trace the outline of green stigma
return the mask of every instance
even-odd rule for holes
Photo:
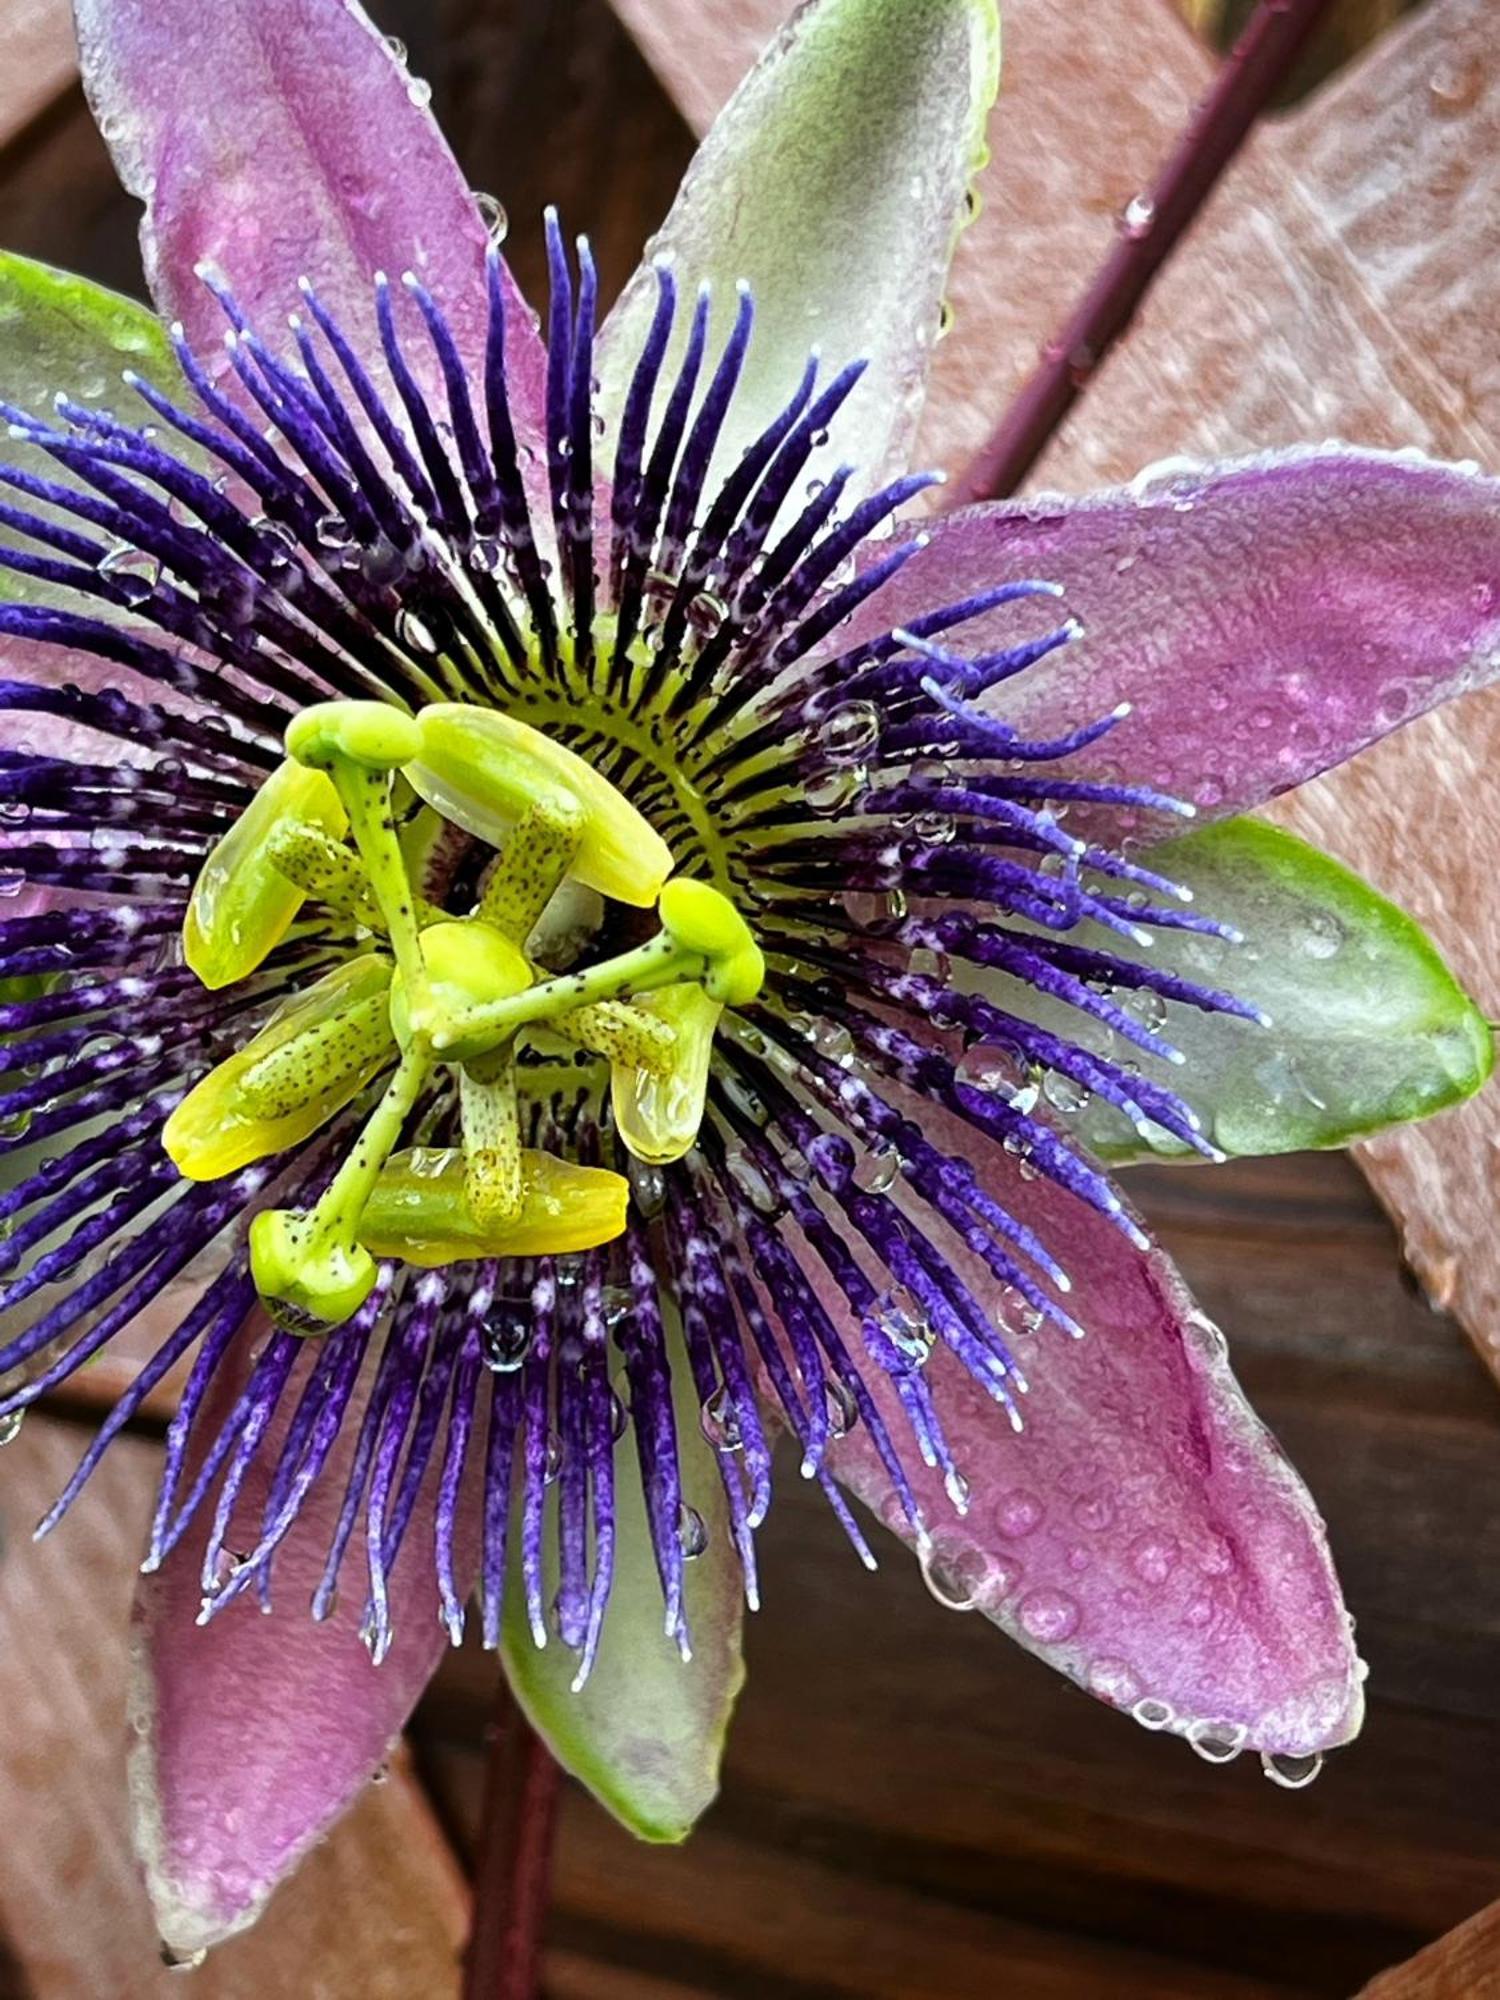
[[[371,1294],[380,1257],[428,1267],[470,1258],[576,1252],[614,1239],[625,1227],[628,1185],[620,1174],[556,1158],[523,1145],[524,1058],[564,1045],[606,1067],[616,1128],[629,1153],[656,1166],[683,1156],[694,1143],[704,1113],[713,1035],[723,1007],[746,1005],[760,991],[765,963],[743,916],[717,887],[671,878],[672,853],[626,797],[576,754],[528,724],[480,707],[436,703],[413,716],[381,702],[322,703],[297,716],[285,732],[288,757],[206,859],[183,923],[187,963],[210,988],[247,979],[289,933],[309,898],[349,923],[350,956],[284,1005],[248,1043],[204,1077],[168,1120],[163,1144],[186,1178],[213,1180],[307,1140],[387,1070],[386,1090],[312,1209],[263,1211],[250,1229],[251,1270],[265,1304],[282,1326],[313,1333],[347,1320]],[[533,934],[567,882],[637,910],[655,907],[660,929],[644,942],[590,965],[549,974],[532,953]],[[472,911],[457,915],[427,900],[412,880],[423,820],[438,815],[499,850]],[[397,1149],[409,1122],[445,1072],[455,1086],[461,1146]]]

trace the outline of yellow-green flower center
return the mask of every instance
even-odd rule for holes
[[[493,709],[436,703],[413,715],[385,703],[321,703],[296,717],[286,732],[287,759],[205,861],[183,926],[187,963],[213,989],[244,979],[268,958],[311,897],[348,922],[349,957],[282,1008],[247,1044],[203,1079],[169,1119],[163,1143],[185,1177],[213,1179],[307,1140],[395,1063],[385,1092],[312,1209],[264,1211],[251,1226],[251,1266],[261,1295],[280,1322],[311,1332],[346,1320],[370,1295],[380,1255],[421,1264],[586,1249],[621,1233],[628,1189],[620,1175],[549,1156],[523,1144],[517,1049],[558,1038],[608,1064],[616,1125],[629,1152],[659,1166],[692,1146],[704,1111],[713,1034],[722,1009],[754,999],[765,973],[760,951],[733,903],[709,882],[671,878],[672,852],[634,806],[588,762],[543,732]],[[528,947],[553,898],[566,882],[637,910],[657,909],[658,933],[618,954],[548,975]],[[449,912],[420,893],[413,861],[434,816],[499,850],[469,913]],[[461,1146],[395,1150],[430,1086],[447,1079],[455,1086]]]

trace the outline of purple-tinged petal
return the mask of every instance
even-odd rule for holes
[[[369,1583],[357,1537],[345,1558],[335,1610],[320,1624],[308,1613],[336,1522],[356,1426],[346,1419],[340,1440],[276,1557],[272,1615],[262,1615],[253,1590],[200,1626],[201,1576],[208,1508],[155,1573],[143,1577],[136,1602],[130,1776],[135,1839],[161,1937],[174,1951],[189,1956],[254,1923],[274,1889],[349,1806],[385,1759],[447,1645],[431,1560],[433,1481],[427,1481],[408,1535],[412,1546],[389,1580],[394,1642],[378,1667],[358,1636]],[[228,1546],[253,1547],[277,1455],[267,1448],[246,1477]],[[471,1577],[476,1557],[470,1548],[460,1566]]]
[[[974,1291],[1005,1317],[1031,1385],[1019,1435],[979,1385],[941,1348],[925,1370],[955,1460],[970,1486],[967,1514],[957,1516],[937,1472],[918,1467],[912,1481],[932,1535],[923,1564],[934,1595],[982,1611],[1018,1642],[1100,1698],[1201,1745],[1232,1744],[1286,1757],[1309,1756],[1352,1738],[1363,1716],[1361,1670],[1317,1511],[1301,1480],[1246,1402],[1229,1368],[1223,1342],[1161,1252],[1135,1250],[1118,1230],[1056,1188],[998,1157],[986,1176],[992,1196],[1051,1243],[1068,1246],[1069,1310],[1088,1331],[1076,1341],[1051,1328],[1027,1336],[1020,1301],[971,1274]],[[911,1529],[861,1424],[829,1453],[836,1474],[910,1542]]]
[[[1133,712],[1069,761],[1069,776],[1150,784],[1219,818],[1296,786],[1442,701],[1488,683],[1500,672],[1500,481],[1420,458],[1328,445],[1218,466],[1164,465],[1124,488],[1076,500],[1048,495],[964,510],[935,525],[932,541],[872,600],[843,646],[879,625],[888,629],[1008,576],[1036,576],[1060,584],[1085,634],[1006,686],[988,705],[1032,736],[1063,732],[1129,701]],[[964,652],[980,651],[1016,630],[1014,612],[963,627]]]
[[[225,0],[207,7],[184,0],[75,0],[85,89],[125,186],[147,204],[141,237],[148,280],[165,317],[181,320],[197,353],[218,356],[224,323],[218,304],[194,274],[201,261],[222,273],[253,322],[275,328],[299,305],[298,279],[311,278],[323,305],[372,351],[371,283],[376,272],[415,271],[442,306],[475,379],[484,353],[488,313],[485,280],[486,223],[427,106],[428,87],[415,80],[354,0]],[[540,435],[545,362],[532,317],[507,277],[511,389],[521,421]]]
[[[726,337],[737,308],[736,283],[747,282],[757,312],[743,375],[717,450],[726,468],[786,404],[815,344],[833,372],[860,357],[871,365],[830,431],[826,464],[851,459],[869,488],[904,468],[921,408],[931,347],[938,331],[941,295],[998,80],[999,28],[993,0],[812,0],[794,13],[711,128],[649,253],[668,258],[683,297],[711,284],[717,337]],[[618,414],[657,304],[657,281],[648,263],[636,275],[603,328],[599,352],[607,408]]]

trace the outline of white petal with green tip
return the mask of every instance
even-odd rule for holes
[[[745,1580],[730,1537],[728,1512],[713,1456],[700,1439],[698,1403],[682,1345],[673,1341],[670,1349],[685,1504],[700,1516],[707,1532],[706,1548],[684,1572],[684,1599],[694,1652],[686,1663],[664,1631],[663,1597],[652,1551],[633,1442],[628,1433],[616,1446],[616,1568],[608,1615],[592,1672],[580,1690],[573,1690],[579,1657],[554,1639],[539,1650],[529,1630],[519,1565],[513,1563],[507,1590],[503,1659],[512,1691],[556,1759],[637,1837],[657,1843],[681,1842],[718,1792],[720,1760],[733,1706],[744,1680],[741,1641]],[[555,1533],[548,1530],[546,1592],[555,1589]]]
[[[785,26],[708,133],[649,255],[669,257],[680,289],[678,352],[698,285],[713,286],[714,325],[721,340],[734,317],[736,281],[749,282],[757,318],[744,373],[718,450],[724,467],[786,405],[814,345],[820,347],[828,372],[867,358],[868,372],[834,425],[823,460],[851,460],[867,488],[904,467],[920,414],[931,347],[939,331],[942,292],[971,182],[983,159],[985,124],[999,78],[999,19],[993,0],[811,0]],[[616,421],[655,304],[656,286],[649,264],[637,272],[601,332],[600,362],[606,412]]]
[[[1430,1114],[1475,1092],[1494,1067],[1492,1032],[1418,925],[1341,864],[1269,823],[1242,817],[1159,845],[1139,857],[1148,866],[1194,892],[1194,909],[1243,932],[1243,943],[1159,929],[1146,949],[1089,925],[1067,935],[1070,942],[1116,953],[1251,1002],[1270,1017],[1270,1026],[1173,1002],[1150,1006],[1158,1032],[1186,1058],[1181,1067],[1115,1039],[1109,1053],[1182,1097],[1201,1116],[1205,1136],[1224,1154],[1246,1156],[1337,1147],[1390,1125]],[[1157,1126],[1140,1133],[1113,1106],[1093,1097],[1064,1119],[1069,1131],[1113,1165],[1154,1158],[1197,1157]],[[992,987],[997,1001],[1103,1052],[1103,1028],[1059,1003],[1042,1002],[1007,979]],[[1129,1011],[1144,1001],[1121,990],[1115,996]]]

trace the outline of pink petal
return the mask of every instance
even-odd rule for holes
[[[395,1638],[384,1663],[376,1667],[358,1636],[367,1583],[360,1534],[352,1536],[333,1616],[320,1625],[308,1614],[343,1494],[354,1424],[345,1421],[344,1437],[275,1560],[272,1616],[262,1615],[251,1591],[203,1628],[196,1624],[201,1598],[199,1572],[211,1503],[159,1571],[140,1580],[134,1620],[131,1785],[134,1833],[160,1935],[175,1951],[188,1956],[254,1923],[277,1885],[347,1809],[385,1760],[446,1647],[432,1562],[431,1478],[390,1581]],[[237,1520],[260,1520],[274,1448],[248,1480]]]
[[[859,629],[888,628],[1005,577],[1038,576],[1061,584],[1086,633],[1004,687],[988,704],[1030,733],[1047,737],[1102,717],[1124,700],[1133,712],[1098,743],[1069,760],[1069,773],[1157,786],[1216,816],[1242,810],[1299,784],[1440,702],[1486,683],[1500,674],[1500,481],[1407,454],[1387,455],[1336,446],[1279,453],[1220,467],[1164,467],[1130,486],[1075,501],[1047,495],[966,510],[934,525],[932,544],[870,600]],[[965,652],[1004,643],[1018,631],[1012,611],[957,629]]]
[[[935,1591],[967,1598],[1021,1644],[1098,1697],[1184,1735],[1225,1739],[1272,1754],[1304,1756],[1352,1738],[1362,1718],[1361,1672],[1318,1514],[1306,1488],[1249,1406],[1228,1368],[1221,1336],[1198,1310],[1161,1252],[1143,1252],[1073,1198],[997,1157],[987,1177],[991,1194],[1053,1244],[1063,1244],[1074,1289],[1066,1304],[1088,1331],[1081,1341],[1049,1329],[1017,1343],[1031,1385],[1021,1434],[943,1349],[933,1355],[927,1371],[955,1458],[971,1488],[967,1515],[958,1517],[935,1472],[914,1481],[933,1540],[925,1564]],[[831,1459],[840,1477],[889,1524],[905,1529],[886,1474],[858,1425]],[[1004,1303],[970,1273],[976,1296]]]
[[[415,270],[440,302],[471,365],[483,352],[487,320],[484,272],[487,227],[417,84],[353,0],[79,0],[75,7],[85,87],[126,188],[147,203],[141,238],[148,280],[163,316],[182,321],[192,346],[204,357],[218,355],[225,322],[218,306],[193,272],[200,260],[219,268],[262,333],[272,341],[299,304],[298,279],[306,274],[364,354],[374,350],[372,278]],[[541,429],[545,357],[531,317],[512,282],[508,325],[512,388],[520,428]]]

